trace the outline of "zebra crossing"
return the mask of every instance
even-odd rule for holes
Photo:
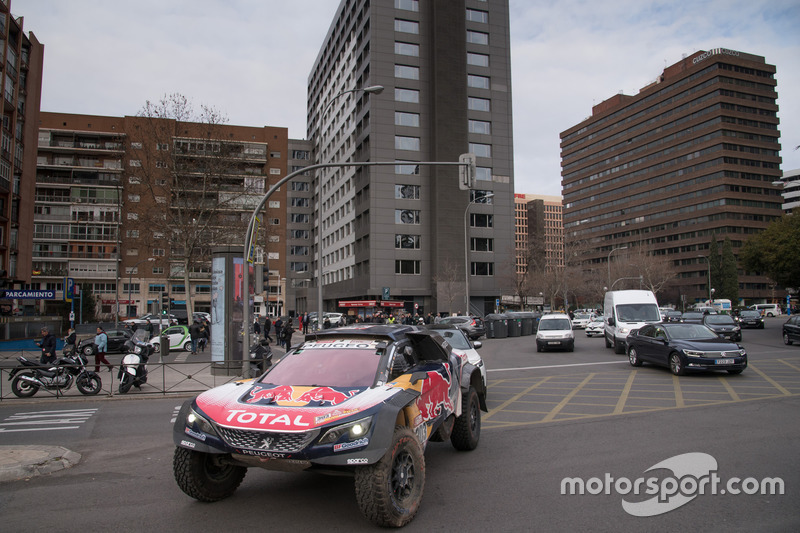
[[[66,430],[77,429],[95,414],[98,408],[88,408],[86,409],[77,409],[23,412],[16,413],[7,417],[0,422],[0,433]]]

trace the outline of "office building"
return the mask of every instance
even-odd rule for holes
[[[783,210],[786,214],[790,214],[800,207],[800,169],[794,169],[783,173],[781,179],[783,202]]]
[[[482,314],[493,310],[501,292],[502,278],[514,276],[514,232],[509,14],[507,0],[459,0],[446,2],[342,0],[308,79],[308,136],[314,143],[315,163],[400,162],[389,166],[346,166],[321,170],[314,173],[314,251],[311,259],[315,284],[322,282],[322,308],[327,311],[355,310],[362,314],[401,308],[409,312],[469,312]],[[477,183],[474,190],[460,190],[457,166],[431,165],[427,162],[457,162],[464,152],[477,155]],[[296,298],[297,311],[317,310],[316,286]],[[469,310],[464,294],[469,283]]]
[[[564,266],[564,242],[563,238],[562,201],[560,196],[525,194],[515,193],[516,260],[517,274],[521,276],[528,272],[529,268],[535,270],[549,270]],[[532,265],[530,261],[534,259],[537,263]]]
[[[764,57],[722,48],[699,51],[664,69],[657,79],[633,96],[618,94],[593,107],[591,117],[561,133],[562,175],[565,242],[584,241],[591,249],[587,267],[604,269],[612,249],[627,245],[629,254],[639,248],[673,266],[677,278],[658,297],[672,303],[700,301],[709,293],[707,257],[711,240],[731,239],[735,254],[750,235],[760,232],[781,214],[780,188],[772,183],[781,177],[776,67],[767,63]],[[770,297],[770,280],[739,269],[739,297],[750,303]]]

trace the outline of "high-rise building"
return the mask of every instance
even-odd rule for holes
[[[783,209],[786,214],[790,214],[795,210],[800,208],[800,169],[795,169],[784,172],[781,180],[783,188],[782,192],[783,200]]]
[[[342,0],[308,79],[308,136],[314,143],[315,163],[401,162],[390,166],[346,166],[316,171],[314,180],[315,244],[311,259],[315,283],[322,283],[323,310],[332,311],[361,302],[361,314],[401,307],[410,312],[486,312],[492,310],[501,293],[502,278],[514,275],[514,232],[509,14],[507,0],[457,0],[445,2]],[[460,190],[457,166],[430,165],[426,162],[457,162],[464,152],[477,155],[477,183],[474,190]],[[316,286],[297,296],[296,308],[301,311],[318,309]],[[464,296],[469,283],[469,311]]]
[[[36,157],[36,143],[41,92],[44,45],[40,44],[32,32],[26,36],[23,31],[23,18],[14,16],[10,11],[10,0],[0,2],[0,64],[2,71],[0,78],[0,89],[3,95],[3,122],[0,134],[2,138],[0,153],[0,284],[6,286],[29,282],[31,278],[31,267],[33,227],[33,206],[35,187]],[[3,302],[0,308],[5,313],[20,302]]]
[[[564,243],[563,234],[562,203],[561,196],[522,194],[516,193],[515,198],[516,244],[517,255],[516,259],[517,275],[524,275],[529,270],[531,259],[541,261],[536,267],[548,270],[564,266]]]
[[[781,178],[776,69],[761,56],[720,48],[697,52],[664,69],[662,75],[634,96],[619,94],[595,106],[589,118],[561,133],[562,173],[565,241],[584,241],[593,251],[588,255],[592,267],[605,267],[612,249],[626,246],[629,253],[638,247],[673,266],[677,275],[671,287],[658,296],[668,303],[691,302],[704,299],[709,292],[707,258],[710,241],[730,238],[735,254],[750,235],[761,231],[781,214],[780,188],[772,183]],[[770,298],[770,280],[739,269],[739,297],[750,302]]]

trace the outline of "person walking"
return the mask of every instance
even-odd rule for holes
[[[200,336],[198,341],[198,345],[201,352],[205,352],[205,348],[208,343],[210,336],[208,326],[206,321],[202,321],[200,324]]]
[[[273,325],[275,329],[275,334],[278,346],[283,346],[282,342],[283,340],[282,334],[283,322],[279,316],[275,321]]]
[[[69,328],[67,336],[64,339],[65,344],[64,348],[64,352],[68,353],[75,350],[76,346],[77,339],[76,332],[74,328]]]
[[[198,341],[201,333],[201,329],[198,320],[194,320],[192,324],[189,328],[189,331],[191,343],[191,354],[197,354]]]
[[[95,372],[99,372],[99,367],[100,363],[106,364],[110,373],[113,367],[106,358],[106,354],[108,338],[102,327],[98,326],[96,330],[97,333],[94,342],[96,347],[95,360]]]
[[[261,327],[258,316],[254,316],[253,328],[253,332],[256,336],[256,340],[260,340],[261,331]]]
[[[264,337],[267,339],[272,342],[274,342],[274,341],[270,335],[270,334],[272,327],[272,322],[269,315],[265,318],[264,329],[263,327]]]
[[[43,341],[35,343],[41,348],[42,352],[40,360],[40,364],[45,365],[49,365],[55,363],[56,359],[56,337],[50,333],[48,327],[42,327],[40,331]]]
[[[148,340],[152,338],[154,330],[153,325],[149,319],[146,322],[146,329],[148,336]]]
[[[287,322],[283,330],[283,339],[284,345],[287,350],[291,348],[291,340],[292,336],[295,331],[292,325],[291,319],[287,321]]]

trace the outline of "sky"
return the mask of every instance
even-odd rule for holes
[[[134,2],[98,0],[11,0],[11,14],[24,17],[24,32],[32,32],[45,47],[41,110],[51,112],[116,116],[135,115],[147,101],[156,101],[173,92],[189,97],[195,106],[207,105],[219,109],[233,125],[287,127],[290,138],[305,139],[307,78],[339,3],[335,0],[138,0]],[[800,169],[800,97],[800,2],[793,0],[510,0],[515,193],[561,195],[560,133],[589,117],[593,106],[621,92],[632,96],[659,76],[664,68],[699,50],[725,48],[758,55],[776,67],[783,170]]]

